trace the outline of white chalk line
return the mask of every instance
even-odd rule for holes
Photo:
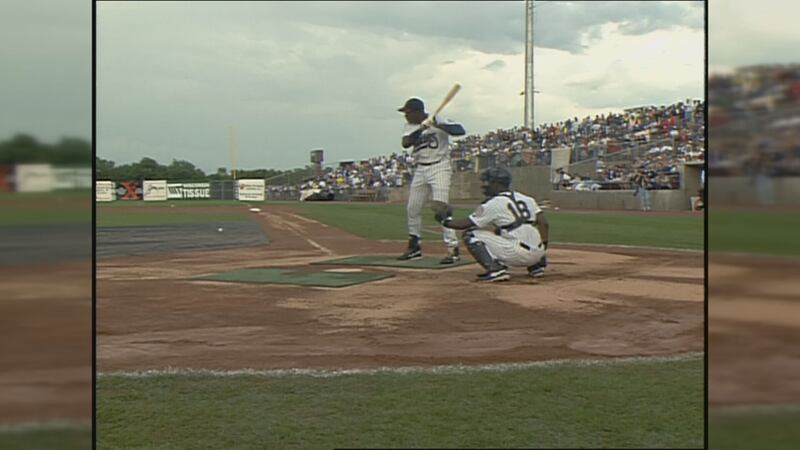
[[[296,214],[290,213],[285,213],[293,217],[306,222],[309,223],[320,225],[323,227],[328,228],[329,226],[327,225],[312,219],[307,218]]]
[[[285,225],[288,230],[297,236],[306,240],[308,244],[314,247],[329,256],[334,254],[334,252],[327,248],[319,244],[313,240],[307,237],[305,233],[298,229],[298,226],[289,221],[282,219],[278,219]],[[290,213],[285,213],[292,216],[300,217]],[[266,214],[260,214],[266,217]]]
[[[413,374],[447,375],[454,374],[466,374],[484,372],[503,372],[533,368],[605,366],[679,362],[701,359],[704,354],[700,351],[666,356],[644,356],[601,359],[586,359],[582,360],[566,359],[482,365],[444,365],[428,367],[384,367],[364,369],[246,369],[224,370],[181,368],[168,367],[163,369],[154,369],[135,371],[98,372],[97,377],[145,378],[163,376],[197,376],[230,377],[251,376],[277,378],[300,376],[319,378],[327,378],[352,375]]]
[[[92,424],[90,420],[81,421],[63,420],[54,420],[52,421],[40,421],[24,422],[17,424],[0,424],[0,433],[6,433],[23,432],[49,430],[67,430],[91,428]]]
[[[317,243],[311,239],[309,238],[304,238],[306,239],[308,243],[329,256],[334,254],[332,251],[325,247]]]

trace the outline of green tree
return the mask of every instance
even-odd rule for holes
[[[90,166],[92,161],[92,148],[90,142],[80,138],[73,138],[65,137],[60,140],[52,149],[49,160],[53,165],[72,166]]]
[[[166,167],[158,163],[155,159],[148,157],[144,157],[137,163],[133,164],[133,174],[136,179],[162,179],[166,177],[167,173]]]
[[[171,164],[166,167],[166,177],[168,180],[181,181],[201,181],[206,179],[206,174],[200,169],[195,167],[194,164],[184,160],[173,160]]]
[[[110,160],[106,160],[95,156],[95,175],[96,179],[101,180],[116,180],[116,170],[115,163]]]
[[[232,179],[232,175],[228,173],[227,168],[223,167],[221,167],[217,169],[216,173],[210,174],[206,177],[210,180],[230,180]]]
[[[47,163],[49,158],[49,152],[45,145],[39,143],[36,138],[28,134],[20,133],[9,140],[0,143],[0,164],[6,164],[10,165],[14,164],[35,163]]]

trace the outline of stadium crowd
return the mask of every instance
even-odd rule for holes
[[[639,173],[646,173],[648,182],[654,189],[679,187],[678,167],[683,161],[702,158],[704,154],[704,102],[697,100],[689,100],[664,106],[649,106],[629,109],[622,112],[568,119],[557,123],[545,124],[533,130],[523,127],[494,130],[483,135],[473,134],[457,140],[451,144],[451,156],[455,171],[472,171],[499,165],[510,167],[551,164],[552,149],[571,148],[570,164],[596,158],[598,171],[591,177],[572,176],[565,172],[557,184],[561,189],[597,189],[630,188],[630,180]],[[385,196],[388,189],[401,187],[410,182],[413,168],[413,157],[406,151],[359,161],[343,162],[336,166],[324,168],[320,176],[307,179],[297,185],[272,185],[268,189],[275,199],[282,196],[306,199],[328,198],[334,194],[343,195],[360,190],[375,190]]]
[[[714,175],[787,176],[800,176],[800,65],[771,65],[741,68],[730,74],[712,76],[709,80],[709,122],[713,125],[709,131],[711,139],[709,149],[709,172]]]
[[[513,166],[529,164],[550,164],[550,149],[567,147],[572,149],[571,162],[577,162],[630,148],[634,146],[648,145],[652,142],[666,140],[702,146],[704,131],[703,102],[696,100],[676,103],[668,106],[652,106],[628,109],[623,113],[610,113],[606,115],[587,116],[581,120],[576,117],[552,124],[544,124],[533,131],[524,127],[516,127],[509,130],[497,130],[483,135],[471,135],[454,143],[452,153],[454,161],[465,160],[470,162],[476,158],[486,155],[494,156],[497,163]],[[465,171],[470,168],[470,164],[461,164]]]

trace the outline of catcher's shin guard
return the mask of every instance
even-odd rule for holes
[[[472,232],[466,231],[463,236],[465,245],[470,253],[480,265],[490,272],[498,271],[506,268],[506,266],[502,264],[491,255],[483,242],[477,240]]]

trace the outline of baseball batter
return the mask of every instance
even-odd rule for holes
[[[410,237],[407,249],[398,259],[403,260],[410,260],[422,258],[421,238],[422,224],[422,211],[430,190],[434,211],[447,205],[452,171],[449,152],[449,137],[464,135],[465,131],[461,124],[435,117],[428,122],[424,103],[421,99],[414,97],[407,100],[398,111],[403,112],[407,121],[401,142],[402,148],[411,148],[414,156],[414,170],[407,207],[408,232]],[[458,247],[459,243],[455,230],[443,228],[443,237],[449,253],[439,262],[443,264],[452,264],[459,260]]]
[[[507,169],[497,167],[488,169],[481,174],[482,189],[487,198],[469,217],[456,220],[452,219],[452,210],[448,204],[436,211],[436,218],[446,228],[466,230],[463,236],[465,246],[476,260],[487,271],[478,275],[478,280],[489,282],[504,281],[509,279],[508,266],[525,266],[530,277],[541,277],[547,264],[546,255],[549,233],[549,223],[534,199],[522,193],[510,190],[511,174]]]

